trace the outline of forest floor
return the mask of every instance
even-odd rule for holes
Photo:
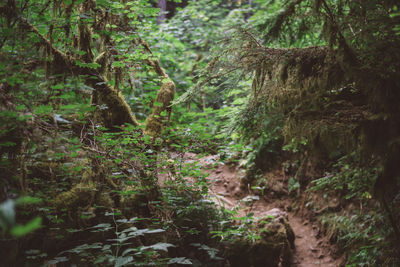
[[[207,156],[200,158],[194,153],[185,153],[184,160],[187,163],[196,162],[210,175],[206,178],[210,183],[210,197],[218,204],[228,209],[238,207],[239,217],[253,212],[255,217],[260,217],[270,213],[272,209],[278,209],[286,212],[288,215],[289,222],[295,234],[295,247],[292,258],[292,266],[301,267],[310,267],[319,266],[334,267],[339,266],[342,259],[333,257],[333,252],[337,249],[327,241],[321,234],[318,226],[302,216],[292,211],[293,200],[289,196],[277,197],[256,197],[248,190],[244,190],[240,188],[240,176],[243,176],[243,170],[236,166],[232,166],[219,162],[219,156],[215,155]],[[249,199],[253,199],[252,205],[245,205],[243,199]]]

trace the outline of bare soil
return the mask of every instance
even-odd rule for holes
[[[288,212],[289,222],[295,234],[295,248],[293,251],[292,266],[301,267],[308,267],[321,266],[332,267],[339,266],[343,259],[333,257],[332,252],[337,249],[324,238],[316,225],[292,211],[292,207],[293,201],[288,196],[274,197],[258,197],[253,194],[249,188],[240,188],[240,177],[244,175],[243,170],[235,166],[231,166],[221,163],[218,155],[213,155],[200,158],[195,154],[191,153],[186,153],[184,157],[185,163],[198,162],[202,169],[209,173],[208,180],[210,183],[210,198],[218,204],[228,209],[238,208],[239,215],[244,216],[250,213],[254,213],[254,216],[259,217],[264,215],[271,209],[276,208]],[[252,199],[249,205],[249,199]]]

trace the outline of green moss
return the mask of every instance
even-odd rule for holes
[[[290,246],[293,246],[294,238],[294,234],[287,221],[287,220],[279,215],[278,217],[270,216],[258,219],[254,224],[250,225],[248,231],[250,231],[252,236],[259,236],[257,240],[252,240],[245,236],[235,238],[228,243],[226,253],[225,253],[232,267],[247,266],[278,266],[282,263],[282,266],[289,266],[291,254]]]
[[[61,193],[54,201],[54,205],[59,209],[63,208],[67,208],[69,210],[76,210],[77,207],[84,207],[89,206],[93,203],[95,195],[95,186],[91,183],[87,183],[81,182],[73,187],[72,189],[66,192]]]
[[[145,126],[145,133],[151,136],[156,137],[160,136],[163,128],[168,120],[171,112],[172,107],[171,107],[175,92],[175,85],[170,79],[166,79],[162,84],[157,95],[153,109],[153,111],[146,121]]]
[[[126,102],[124,96],[119,92],[113,88],[106,84],[97,85],[97,84],[93,93],[92,100],[92,104],[96,106],[96,110],[94,116],[95,122],[101,124],[105,127],[110,129],[114,126],[119,126],[126,123],[129,123],[137,127],[139,124],[136,119],[129,106]]]
[[[353,136],[358,136],[360,125],[369,114],[367,105],[354,105],[352,98],[355,91],[354,84],[349,74],[344,71],[340,62],[336,56],[336,52],[326,47],[310,47],[301,49],[266,49],[265,54],[261,55],[262,59],[254,59],[253,63],[257,65],[249,108],[267,104],[271,112],[282,114],[286,118],[283,122],[282,132],[287,143],[294,139],[301,140],[308,140],[307,144],[314,152],[333,151],[338,149],[351,151],[357,147],[359,140]]]

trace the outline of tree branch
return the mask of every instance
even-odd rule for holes
[[[48,49],[54,57],[56,64],[66,66],[66,72],[68,71],[75,75],[83,75],[85,78],[85,84],[93,88],[95,93],[93,99],[93,103],[97,105],[105,104],[107,106],[107,110],[99,109],[100,116],[101,116],[105,127],[110,128],[116,125],[121,125],[125,123],[129,123],[135,126],[139,125],[129,106],[126,102],[124,98],[119,92],[109,85],[107,80],[96,69],[77,65],[78,59],[67,55],[52,45],[50,41],[39,32],[36,27],[31,24],[24,18],[20,18],[21,25],[38,36],[42,45]]]

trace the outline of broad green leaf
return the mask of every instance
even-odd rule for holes
[[[149,230],[145,233],[149,234],[158,233],[165,232],[165,230],[161,229],[152,229],[154,230]]]
[[[20,198],[15,201],[15,204],[18,205],[23,204],[27,205],[32,204],[38,204],[42,203],[42,199],[35,197],[28,196],[24,196]]]
[[[64,262],[68,261],[68,258],[66,257],[55,257],[54,259],[50,260],[47,262],[47,266],[49,266],[54,265],[54,266],[58,263]]]
[[[129,263],[133,262],[133,257],[131,256],[127,256],[129,257],[121,257],[117,258],[116,262],[114,266],[114,267],[118,267],[123,266]]]
[[[192,265],[192,262],[188,259],[184,257],[176,257],[178,258],[173,258],[168,261],[168,264],[177,264],[188,265]]]
[[[114,61],[112,64],[113,67],[125,67],[125,63],[120,61]]]
[[[154,102],[153,106],[154,105],[156,107],[161,107],[164,105],[162,103],[158,102]]]
[[[157,243],[153,245],[149,246],[142,247],[143,250],[151,249],[155,250],[159,250],[167,252],[168,251],[168,247],[176,247],[172,244],[168,243],[163,243],[159,242],[161,243]]]
[[[41,105],[39,106],[34,108],[34,114],[39,115],[48,114],[52,112],[53,111],[53,107],[51,106],[45,105]]]
[[[41,217],[37,217],[33,219],[25,225],[18,225],[16,226],[11,229],[11,234],[16,237],[21,237],[27,234],[36,230],[42,226],[41,223],[42,221]]]

